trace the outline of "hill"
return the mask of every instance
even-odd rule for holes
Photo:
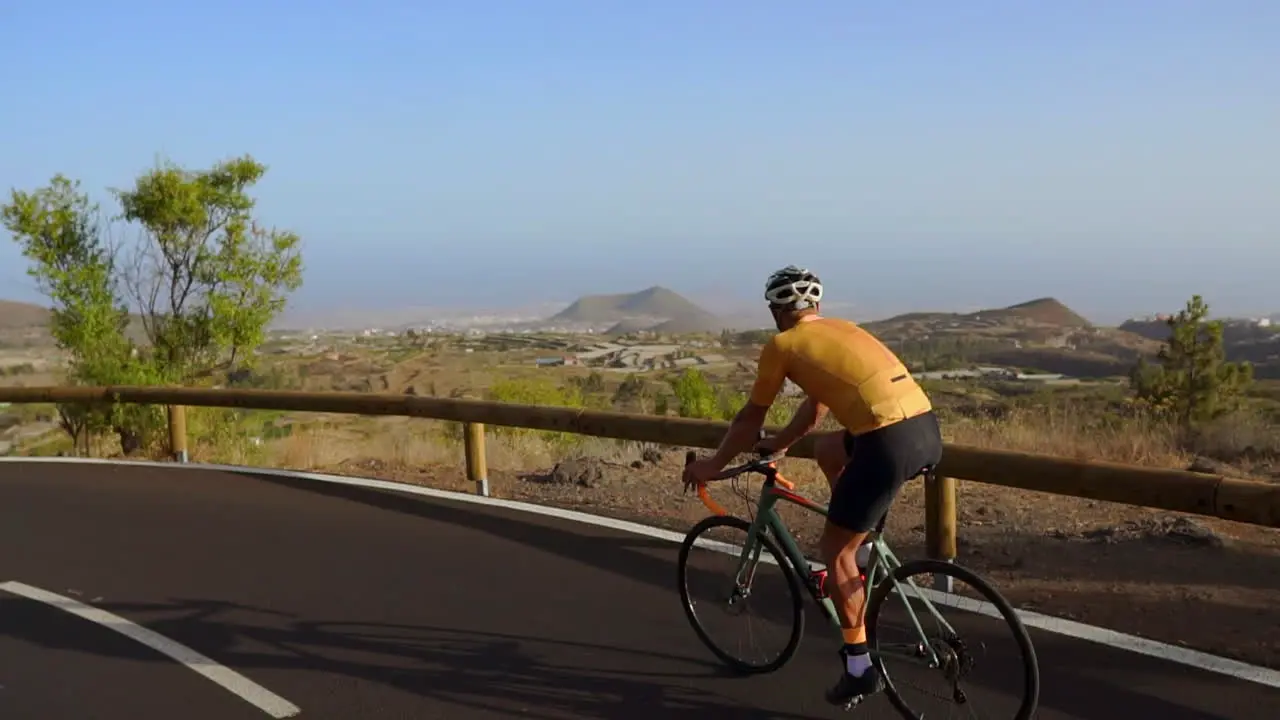
[[[1280,376],[1280,328],[1272,324],[1262,324],[1255,320],[1233,319],[1223,319],[1223,340],[1226,357],[1231,362],[1248,362],[1253,364],[1255,377],[1272,379]],[[1121,324],[1118,329],[1129,334],[1143,337],[1157,345],[1169,340],[1172,328],[1162,319],[1131,319]]]
[[[0,349],[40,348],[49,345],[53,342],[48,330],[51,313],[47,308],[30,303],[0,300]]]
[[[1004,308],[979,311],[970,317],[1005,318],[1016,322],[1020,320],[1043,325],[1053,325],[1062,327],[1083,328],[1093,327],[1090,322],[1054,298],[1048,297],[1036,299]]]
[[[906,325],[925,326],[977,326],[990,327],[1001,325],[1025,327],[1030,326],[1043,326],[1066,329],[1087,329],[1093,327],[1091,323],[1056,299],[1047,297],[1032,300],[1002,308],[985,309],[969,313],[913,312],[866,324],[882,327],[889,327]]]
[[[657,322],[663,322],[659,319],[629,318],[619,321],[604,332],[605,335],[625,335],[650,330]]]
[[[0,300],[0,345],[27,347],[39,347],[52,345],[54,341],[50,333],[51,311],[47,308],[36,304],[14,301]],[[132,314],[126,334],[137,343],[145,343],[147,339],[140,317]]]
[[[675,292],[657,285],[635,293],[591,295],[580,297],[563,310],[548,319],[554,322],[579,323],[611,323],[630,318],[642,317],[670,319],[685,314],[708,312]]]
[[[1013,366],[1078,377],[1125,376],[1139,358],[1154,358],[1169,335],[1169,327],[1157,319],[1130,320],[1117,327],[1096,327],[1054,298],[1041,298],[1012,306],[969,313],[916,312],[866,323],[866,327],[903,353],[935,363],[940,362]],[[1256,378],[1280,378],[1280,329],[1251,321],[1231,321],[1224,324],[1224,341],[1227,360],[1253,362]]]
[[[658,332],[679,333],[717,331],[725,327],[724,321],[716,315],[669,289],[656,286],[632,293],[583,296],[546,321],[555,324],[612,325],[608,332],[621,332],[646,329]]]
[[[701,313],[691,313],[675,317],[649,328],[650,331],[661,334],[684,334],[708,332],[718,332],[731,326],[718,316],[705,311]]]
[[[1138,357],[1153,355],[1159,344],[1140,336],[1112,328],[1099,328],[1054,298],[1043,297],[1002,308],[986,309],[970,313],[916,312],[867,323],[867,327],[895,348],[926,363],[967,363],[1012,366],[1082,377],[1124,375]]]
[[[48,327],[50,315],[49,309],[38,305],[23,302],[0,300],[0,330],[13,330]]]

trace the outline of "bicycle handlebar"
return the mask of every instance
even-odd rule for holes
[[[794,484],[779,473],[776,467],[776,462],[785,456],[785,452],[770,454],[763,454],[757,458],[737,466],[727,468],[708,480],[715,481],[733,478],[746,472],[755,472],[772,477],[777,484],[788,490],[794,490]],[[713,513],[717,515],[728,515],[729,513],[711,497],[704,482],[698,482],[696,491],[697,495],[703,504]],[[686,453],[685,467],[697,460],[696,452],[691,450]]]

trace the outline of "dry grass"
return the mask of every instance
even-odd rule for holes
[[[200,461],[255,464],[298,470],[330,470],[373,459],[388,468],[421,468],[446,465],[460,465],[463,461],[463,444],[446,422],[393,418],[361,419],[295,425],[291,435],[259,444],[251,440],[226,443],[206,440],[192,445],[191,458]],[[528,431],[512,433],[491,431],[486,438],[486,459],[489,467],[516,472],[535,469],[544,469],[569,456],[588,456],[616,462],[630,462],[640,457],[642,445],[601,438],[577,437],[565,441]]]
[[[1000,420],[978,420],[966,418],[950,418],[943,426],[949,442],[977,447],[1043,454],[1082,460],[1100,460],[1156,467],[1186,467],[1193,455],[1183,448],[1174,427],[1159,422],[1138,419],[1108,420],[1073,406],[1061,406],[1039,412],[1017,411]]]
[[[1036,453],[1081,460],[1098,460],[1153,467],[1186,468],[1199,456],[1231,464],[1244,473],[1265,476],[1273,473],[1280,465],[1280,429],[1259,415],[1247,413],[1228,416],[1209,424],[1190,437],[1168,422],[1143,418],[1122,418],[1101,415],[1078,406],[1062,405],[1037,411],[1019,410],[1000,420],[949,419],[943,426],[949,442],[986,448]]]

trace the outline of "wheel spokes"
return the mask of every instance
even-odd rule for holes
[[[875,593],[875,607],[868,610],[868,631],[877,663],[885,674],[892,702],[908,717],[936,717],[957,713],[964,717],[984,717],[1021,720],[1030,716],[1038,699],[1038,669],[1029,639],[1009,604],[981,579],[965,569],[931,561],[916,561],[896,570]],[[929,581],[910,583],[910,575],[943,572],[953,580],[954,591],[944,592],[928,589]],[[1003,643],[996,652],[987,652],[993,643]],[[992,714],[979,713],[991,708]]]

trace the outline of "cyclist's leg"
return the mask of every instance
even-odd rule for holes
[[[828,590],[841,624],[843,640],[840,682],[826,693],[829,701],[840,705],[855,697],[874,693],[880,689],[879,678],[871,668],[863,619],[866,595],[856,562],[856,551],[879,519],[875,508],[888,505],[883,498],[892,496],[892,475],[884,469],[883,454],[875,452],[875,437],[868,443],[859,438],[852,443],[854,447],[849,460],[836,480],[829,506],[829,516],[820,541],[820,549],[828,570]]]
[[[848,448],[851,437],[845,430],[815,434],[814,443],[814,459],[825,476],[830,487],[833,491],[840,475],[849,459]]]
[[[828,576],[833,585],[830,592],[840,618],[845,642],[841,652],[845,667],[839,683],[828,692],[828,700],[840,704],[856,696],[869,694],[881,689],[880,678],[871,668],[863,622],[865,592],[855,560],[857,549],[870,532],[876,530],[902,486],[925,466],[936,463],[941,452],[941,440],[936,418],[928,414],[853,438],[850,444],[849,461],[840,475],[832,494],[828,522],[821,541],[822,552],[829,569]]]

